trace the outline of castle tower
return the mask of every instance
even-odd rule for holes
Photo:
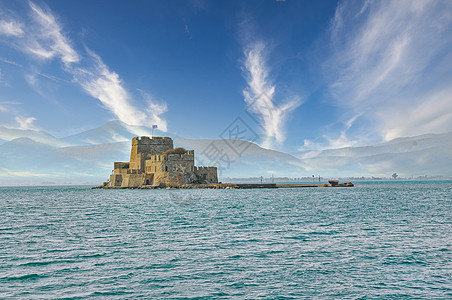
[[[141,137],[134,137],[132,140],[132,146],[130,160],[130,164],[129,169],[136,170],[141,173],[145,171],[145,160],[153,155],[160,154],[168,150],[173,149],[173,140],[168,137],[154,137],[150,138],[145,136]]]

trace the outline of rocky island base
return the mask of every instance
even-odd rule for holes
[[[127,187],[115,186],[103,185],[94,187],[91,189],[246,189],[269,188],[300,188],[323,187],[352,187],[355,185],[350,182],[346,183],[340,183],[334,185],[330,184],[318,184],[320,185],[312,184],[277,184],[273,183],[249,184],[220,183],[210,184],[184,184],[166,183],[162,183],[158,185],[144,185],[137,187]]]

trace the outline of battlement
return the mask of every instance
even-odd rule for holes
[[[202,181],[200,182],[211,183],[218,183],[217,168],[218,167],[204,167],[198,166],[200,167],[194,167],[194,172],[197,177]]]
[[[195,165],[194,169],[195,171],[199,171],[214,172],[212,171],[217,172],[217,167],[208,167],[200,166],[196,167]]]
[[[114,162],[114,169],[128,169],[129,167],[129,162]]]
[[[132,145],[151,145],[149,144],[156,145],[169,144],[173,145],[173,141],[172,138],[168,137],[154,137],[142,136],[140,137],[134,137],[132,140]]]
[[[114,162],[114,168],[113,173],[116,174],[127,173],[127,172],[129,169],[129,162]]]
[[[162,154],[152,155],[147,158],[147,160],[151,160],[152,162],[167,161],[184,161],[188,160],[190,161],[194,161],[194,150],[188,150],[187,153],[183,154]]]

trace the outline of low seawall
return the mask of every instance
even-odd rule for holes
[[[101,186],[91,188],[93,189],[251,189],[274,188],[306,188],[329,187],[353,187],[354,185],[350,183],[344,184],[339,184],[334,186],[327,184],[316,185],[304,184],[282,184],[268,183],[252,184],[254,183],[246,184],[221,183],[219,184],[187,184],[183,185],[171,184],[162,184],[158,186],[143,186],[131,188],[129,187],[119,187]]]

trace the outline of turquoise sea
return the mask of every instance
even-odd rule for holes
[[[136,298],[185,298],[208,299],[213,298],[256,299],[345,298],[349,299],[398,298],[452,299],[452,181],[395,181],[391,182],[357,182],[355,188],[314,188],[235,190],[92,190],[88,187],[0,187],[0,299],[73,298],[125,299]]]

